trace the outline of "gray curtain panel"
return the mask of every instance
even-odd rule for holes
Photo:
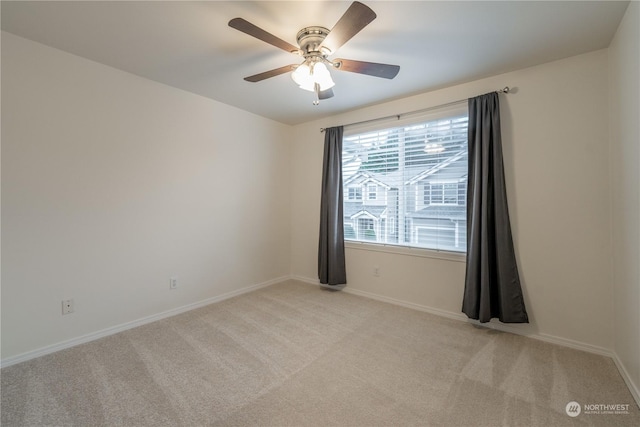
[[[318,274],[321,284],[338,285],[346,284],[345,252],[344,245],[343,212],[342,158],[342,149],[343,127],[326,128],[325,133],[321,199],[320,226],[318,260]]]
[[[503,163],[500,122],[499,97],[497,91],[469,99],[468,104],[469,111],[468,134],[469,166],[467,204],[467,257],[465,287],[462,311],[470,318],[489,323],[491,318],[496,318],[505,323],[529,323],[524,303],[513,244],[507,202]]]

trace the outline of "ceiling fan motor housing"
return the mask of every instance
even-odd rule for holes
[[[330,31],[327,28],[319,26],[312,26],[310,27],[306,27],[300,30],[297,35],[297,42],[300,48],[302,56],[306,59],[310,57],[318,57],[318,59],[326,58],[331,52],[327,48],[322,46],[322,43]]]

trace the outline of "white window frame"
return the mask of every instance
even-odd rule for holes
[[[380,229],[379,241],[389,243],[375,243],[358,239],[346,241],[346,247],[367,250],[432,257],[457,261],[464,261],[466,256],[466,246],[459,251],[441,248],[428,248],[416,245],[412,237],[418,227],[425,227],[418,221],[419,217],[408,216],[399,222],[391,215],[385,222],[384,232]],[[345,131],[345,138],[361,134],[365,139],[385,129],[390,129],[404,128],[408,136],[410,132],[423,128],[425,122],[452,120],[450,124],[455,146],[463,148],[466,143],[466,134],[463,143],[455,141],[462,140],[459,124],[462,123],[466,133],[466,122],[459,122],[453,119],[460,117],[467,117],[467,110],[466,105],[458,104],[410,118],[403,118],[397,122],[349,126]],[[420,196],[423,200],[413,199],[416,193],[426,185],[436,184],[441,186],[442,196],[442,202],[435,205],[446,206],[462,206],[466,207],[466,203],[460,204],[458,196],[460,190],[459,185],[466,185],[466,179],[458,178],[454,180],[440,181],[436,180],[430,181],[431,172],[427,172],[421,180],[425,183],[413,182],[411,192],[406,182],[401,188],[384,181],[384,189],[390,184],[395,193],[404,191],[404,199],[407,203],[409,198],[415,201],[414,205],[416,210],[430,206],[426,202],[424,193]],[[380,184],[367,183],[363,184],[363,201],[393,203],[393,199],[386,198],[381,201],[380,194]],[[365,153],[362,161],[370,161],[371,157]],[[463,225],[459,230],[456,224],[456,236],[464,230]],[[447,185],[454,185],[455,189],[446,190]],[[445,197],[445,191],[450,191],[452,197]],[[446,165],[437,164],[439,168],[445,168]],[[452,164],[458,160],[450,157]],[[354,168],[352,173],[358,173],[358,169]],[[447,140],[441,139],[446,147]],[[360,233],[356,229],[356,237]],[[348,154],[343,150],[343,155]],[[394,233],[398,227],[398,233]],[[366,170],[371,171],[370,167]]]

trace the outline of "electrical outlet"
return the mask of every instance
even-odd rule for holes
[[[171,277],[170,282],[170,289],[174,289],[178,288],[178,278],[176,277]]]
[[[375,266],[373,269],[373,276],[378,277],[380,276],[380,270],[378,266]]]
[[[72,299],[67,299],[62,301],[62,315],[70,314],[74,312],[74,300]]]

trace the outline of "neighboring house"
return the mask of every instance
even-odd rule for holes
[[[416,194],[415,200],[409,200],[406,216],[410,233],[407,237],[407,241],[417,246],[437,247],[443,249],[457,251],[466,251],[466,194],[468,153],[464,150],[454,153],[431,168],[415,176],[404,184],[412,187],[410,194]]]
[[[422,168],[410,168],[384,173],[360,170],[344,182],[344,226],[346,239],[365,240],[380,243],[398,243],[456,251],[466,251],[466,189],[468,156],[466,150],[461,150],[439,156],[438,162],[427,169]]]
[[[345,238],[349,239],[366,240],[381,242],[389,242],[388,237],[394,233],[387,224],[388,206],[395,204],[397,191],[388,183],[389,177],[382,174],[370,172],[358,172],[344,183],[344,197],[343,210],[345,229]]]

